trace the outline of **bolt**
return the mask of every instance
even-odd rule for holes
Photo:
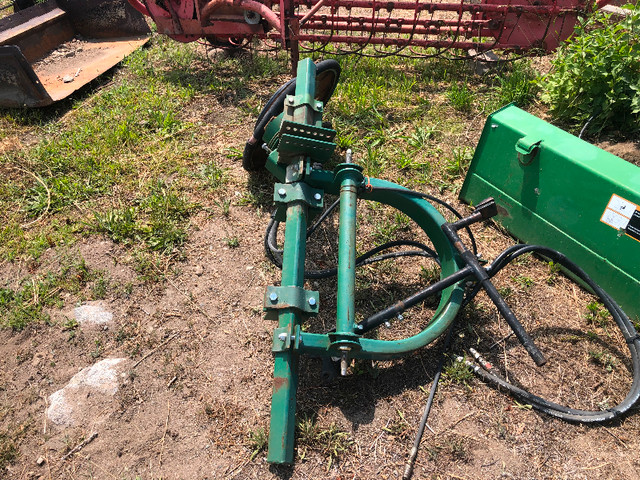
[[[283,197],[286,196],[286,190],[284,188],[280,188],[278,191],[279,196]]]
[[[341,376],[346,376],[349,363],[348,354],[351,349],[349,346],[344,345],[339,347],[339,350],[341,350],[341,357],[340,364],[341,372]]]
[[[397,320],[402,321],[404,318],[402,314],[398,314],[397,316]]]
[[[294,100],[294,98],[293,97],[289,97],[288,99],[287,97],[287,103],[292,104],[293,104]]]
[[[497,124],[493,124],[492,123],[491,128],[496,129],[494,128],[498,128],[498,125]]]
[[[269,295],[269,299],[273,302],[276,302],[278,299],[278,295],[274,292],[273,292]]]
[[[308,301],[309,305],[313,307],[316,305],[316,299],[314,297],[310,297]]]
[[[351,149],[347,149],[345,161],[347,163],[352,163],[352,151]]]
[[[316,108],[321,109],[323,105],[322,102],[317,102],[316,104]]]
[[[317,201],[320,201],[322,197],[323,196],[319,193],[315,193],[314,195],[314,199]]]
[[[359,324],[356,326],[358,330],[362,330],[364,329],[363,325]]]
[[[386,328],[391,328],[391,325],[389,321],[385,321],[384,324]]]
[[[286,341],[288,334],[286,333],[280,333],[278,336],[279,340],[284,341],[282,342]]]

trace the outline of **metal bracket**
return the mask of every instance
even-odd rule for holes
[[[299,325],[290,324],[289,326],[275,328],[274,330],[272,348],[272,352],[281,352],[289,350],[299,350],[301,342],[301,330]],[[292,331],[291,327],[294,327]]]
[[[286,220],[286,212],[287,204],[293,202],[302,202],[310,207],[310,218],[314,217],[323,207],[323,190],[310,187],[307,183],[296,182],[294,183],[276,183],[274,187],[274,201],[278,206],[275,216],[276,220],[283,222]]]
[[[542,141],[537,135],[530,135],[521,138],[516,142],[515,149],[518,155],[519,162],[523,165],[527,165],[531,163],[536,155]]]
[[[277,150],[279,154],[278,162],[285,163],[289,163],[289,161],[302,155],[310,157],[312,161],[321,163],[329,160],[335,151],[336,145],[333,141],[336,134],[335,130],[313,125],[300,123],[287,120],[283,120],[279,132],[280,138]]]
[[[290,309],[296,310],[306,315],[316,315],[319,310],[319,292],[306,290],[300,287],[292,286],[268,286],[265,293],[264,304],[265,318],[272,320],[276,320],[281,310]]]

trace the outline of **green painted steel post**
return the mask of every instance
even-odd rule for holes
[[[291,337],[288,341],[290,348],[275,351],[274,374],[267,462],[292,464],[294,454],[296,398],[298,379],[298,353],[295,348],[296,341]],[[304,284],[304,266],[306,254],[306,235],[308,208],[302,201],[287,203],[281,286],[303,288]],[[304,103],[304,99],[313,99],[315,92],[315,66],[311,60],[307,59],[299,63],[295,94],[295,98],[302,99],[302,103],[297,102],[291,96],[287,100],[292,110],[289,114],[285,114],[285,120],[294,120],[304,123],[312,123],[314,118],[314,111],[308,104]],[[285,308],[278,314],[279,329],[285,328],[288,333],[284,334],[292,337],[299,333],[297,328],[303,319],[299,309]],[[299,163],[305,158],[298,158],[287,166],[286,179],[294,184],[300,175]],[[274,342],[280,342],[281,338],[274,338]]]
[[[362,182],[363,176],[361,172],[363,168],[351,163],[351,150],[347,150],[346,163],[339,165],[336,170],[336,182],[340,184],[339,242],[337,282],[337,307],[336,330],[334,343],[341,352],[341,374],[346,375],[350,351],[359,347],[354,331],[355,325],[355,289],[356,237],[357,222],[356,220],[357,194],[359,186]]]
[[[289,349],[275,353],[274,374],[269,440],[267,460],[272,463],[292,463],[294,450],[296,399],[296,394],[298,382],[298,353]],[[306,207],[300,204],[295,204],[288,207],[285,234],[285,244],[282,275],[282,286],[302,286],[304,279],[304,261],[306,253]],[[295,332],[295,326],[300,324],[299,314],[293,310],[279,314],[279,327],[288,327],[289,332]]]

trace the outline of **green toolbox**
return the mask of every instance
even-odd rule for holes
[[[490,115],[486,123],[460,195],[463,201],[475,204],[490,196],[495,198],[499,212],[496,218],[510,233],[526,243],[546,245],[560,251],[577,263],[616,300],[633,321],[640,316],[640,168],[576,137],[510,104]]]

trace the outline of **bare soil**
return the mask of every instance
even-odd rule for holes
[[[312,418],[320,431],[335,428],[346,435],[338,454],[319,444],[298,442],[295,465],[288,467],[269,466],[264,450],[256,453],[251,435],[268,428],[272,378],[272,333],[275,323],[262,318],[264,287],[278,283],[280,273],[268,263],[263,251],[263,232],[269,220],[270,206],[243,205],[239,200],[244,190],[271,195],[273,179],[266,175],[248,175],[237,161],[224,156],[224,149],[241,147],[251,132],[255,118],[230,105],[228,99],[199,96],[183,114],[188,119],[203,120],[204,141],[197,146],[197,154],[227,169],[229,181],[217,195],[203,198],[213,210],[199,213],[193,221],[183,260],[168,268],[164,282],[149,284],[139,280],[128,251],[102,237],[89,238],[71,248],[48,251],[36,265],[26,262],[0,264],[0,277],[5,285],[15,285],[21,278],[54,268],[65,254],[84,258],[89,269],[103,270],[115,285],[132,284],[130,291],[111,291],[102,304],[114,314],[115,324],[106,328],[81,327],[73,339],[62,327],[79,299],[69,295],[62,309],[51,309],[51,325],[33,325],[21,332],[0,331],[0,434],[14,437],[18,456],[2,475],[6,479],[250,479],[397,479],[401,476],[440,356],[441,341],[397,361],[356,363],[348,376],[323,384],[319,359],[301,359],[298,419]],[[446,374],[436,398],[415,469],[414,479],[640,479],[640,416],[635,412],[612,424],[596,426],[569,424],[537,412],[472,377],[459,381]],[[536,369],[487,298],[481,295],[460,316],[448,365],[469,347],[478,348],[514,382],[560,403],[597,410],[615,405],[625,395],[630,383],[628,352],[611,323],[602,325],[585,319],[590,296],[561,275],[553,275],[546,264],[530,258],[506,270],[497,281],[525,325],[551,360],[547,366]],[[73,374],[103,358],[126,357],[129,365],[113,404],[105,404],[101,416],[87,416],[74,428],[60,429],[44,419],[49,395],[65,386]],[[432,267],[428,260],[403,260],[394,267],[366,267],[358,277],[362,288],[358,301],[401,298],[422,285],[419,266]],[[514,242],[497,227],[488,223],[475,228],[483,255],[489,259]],[[307,288],[320,289],[323,314],[311,327],[318,330],[331,326],[335,303],[335,284],[331,281],[311,282]],[[434,307],[427,304],[380,334],[380,338],[403,337],[429,319]],[[334,247],[317,248],[316,265],[332,262]],[[214,208],[215,201],[226,198],[233,201],[228,217]],[[98,436],[79,451],[63,460],[64,455],[95,432]],[[329,222],[318,243],[335,237],[335,225]],[[18,139],[6,139],[2,149],[21,144]],[[374,228],[363,212],[363,231]],[[238,247],[229,246],[232,237],[240,239]]]

